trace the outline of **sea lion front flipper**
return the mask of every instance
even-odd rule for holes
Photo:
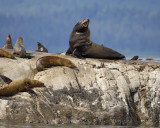
[[[26,87],[25,90],[26,91],[33,97],[37,97],[37,95],[30,87]]]
[[[75,50],[74,48],[73,54],[72,52],[71,56],[76,57],[82,59],[84,59],[84,57],[82,57],[81,53],[77,47]]]
[[[66,53],[66,55],[68,55],[72,54],[72,53],[70,49],[71,48],[69,48]]]

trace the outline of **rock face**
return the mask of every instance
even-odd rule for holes
[[[48,55],[53,55],[48,53],[41,53],[35,52],[31,54],[35,56],[31,59],[16,58],[15,60],[4,58],[0,58],[0,75],[4,75],[13,80],[21,78],[32,78],[45,83],[45,88],[34,88],[34,92],[36,92],[37,96],[30,95],[28,92],[21,92],[11,97],[0,97],[0,122],[7,122],[30,123],[66,124],[72,123],[75,124],[119,125],[146,126],[159,126],[160,98],[160,63],[156,63],[136,61],[129,61],[123,60],[115,61],[92,59],[79,59],[62,55],[58,55],[71,60],[78,67],[79,71],[65,67],[53,67],[40,72],[36,72],[35,69],[36,60],[41,56]]]

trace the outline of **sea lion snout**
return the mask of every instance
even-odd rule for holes
[[[81,24],[82,23],[84,27],[88,27],[89,25],[90,20],[89,19],[86,19],[82,20]]]

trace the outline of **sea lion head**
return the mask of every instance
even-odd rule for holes
[[[11,35],[9,34],[8,33],[7,40],[11,40]]]
[[[17,43],[23,43],[23,37],[19,37],[17,40]]]
[[[88,30],[90,20],[88,19],[84,19],[80,21],[75,25],[74,30],[74,31],[82,33]]]
[[[44,83],[40,81],[36,80],[28,79],[29,78],[24,78],[24,79],[26,86],[31,87],[29,88],[36,87],[44,87]]]

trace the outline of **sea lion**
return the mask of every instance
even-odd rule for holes
[[[15,57],[13,54],[5,50],[0,48],[0,57],[4,57],[14,59]]]
[[[89,23],[89,19],[85,19],[77,23],[74,27],[72,32],[71,33],[69,42],[69,46],[70,46],[66,54],[71,54],[79,58],[84,57],[90,58],[107,59],[121,59],[125,58],[125,56],[112,49],[102,46],[104,45],[99,45],[91,41],[90,40],[90,34]]]
[[[15,45],[14,46],[15,54],[20,57],[23,58],[27,57],[26,56],[26,50],[23,42],[23,38],[21,37],[20,36],[17,40]]]
[[[12,96],[18,93],[19,92],[23,91],[27,91],[32,92],[32,88],[37,87],[44,87],[44,83],[41,82],[37,80],[34,80],[26,78],[22,78],[22,79],[15,80],[8,84],[8,86],[3,87],[5,88],[0,89],[0,96]]]
[[[139,56],[136,56],[132,57],[131,61],[132,60],[138,60]]]
[[[44,52],[48,53],[48,50],[39,42],[37,42],[38,50],[35,50],[39,52]]]
[[[12,41],[11,36],[10,34],[9,34],[6,39],[6,41],[3,47],[1,48],[8,49],[13,49]]]
[[[58,56],[46,56],[39,58],[36,63],[36,67],[38,71],[42,71],[46,68],[48,68],[52,66],[65,66],[71,68],[75,68],[76,70],[76,66],[69,60]]]

